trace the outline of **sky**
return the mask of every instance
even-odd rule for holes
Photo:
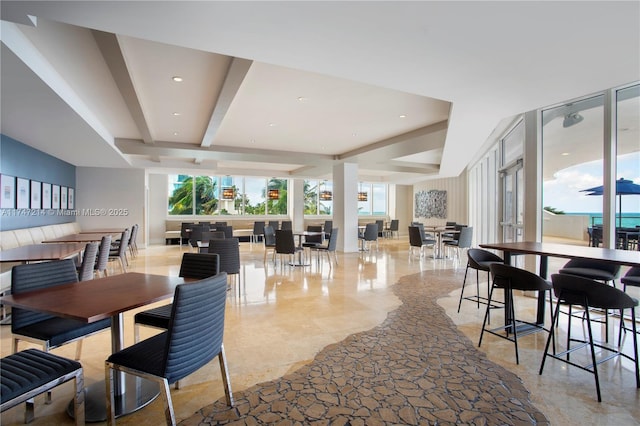
[[[554,174],[555,179],[543,183],[543,206],[548,206],[569,213],[602,212],[603,196],[589,196],[580,190],[602,185],[602,161],[586,163],[558,171]],[[640,186],[640,151],[618,157],[617,179],[622,178],[631,180]],[[622,213],[640,213],[640,195],[622,195]]]

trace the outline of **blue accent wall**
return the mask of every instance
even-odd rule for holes
[[[5,135],[0,133],[0,174],[13,176],[76,189],[76,167],[69,163],[35,149]],[[75,222],[75,216],[58,214],[63,211],[43,211],[8,209],[0,209],[0,230],[7,230],[71,222]],[[75,190],[76,201],[79,196]]]

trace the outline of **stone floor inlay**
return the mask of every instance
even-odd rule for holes
[[[191,417],[182,421],[180,425],[212,425],[219,424],[242,425],[267,424],[290,425],[441,425],[454,424],[477,425],[501,425],[550,424],[545,416],[530,403],[529,394],[517,376],[492,362],[466,337],[459,331],[437,302],[438,298],[451,292],[456,284],[449,277],[440,279],[438,271],[430,271],[403,277],[392,289],[402,302],[401,306],[390,314],[380,326],[351,336],[322,350],[311,363],[278,379],[258,384],[234,394],[237,406],[228,408],[222,399],[201,409]]]

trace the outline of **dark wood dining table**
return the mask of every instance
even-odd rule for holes
[[[71,257],[80,253],[85,248],[85,244],[78,242],[72,243],[31,244],[0,251],[0,262],[20,262],[24,263],[46,261],[59,260]]]
[[[503,256],[506,264],[511,264],[511,257],[514,255],[535,255],[540,256],[539,275],[543,278],[548,279],[548,257],[556,257],[570,259],[575,258],[601,261],[626,266],[640,266],[640,252],[596,247],[580,246],[564,244],[525,241],[519,242],[480,244],[480,248],[499,250],[503,252]],[[544,292],[539,292],[538,299],[537,317],[536,321],[539,325],[544,323],[545,307]]]
[[[54,243],[75,242],[86,243],[88,242],[101,241],[102,237],[106,235],[118,235],[109,232],[107,233],[77,233],[55,238],[42,241],[42,243]]]
[[[88,323],[111,317],[112,353],[124,349],[123,315],[126,311],[171,298],[177,285],[185,282],[184,278],[138,273],[126,273],[108,277],[75,283],[65,284],[49,288],[13,295],[8,295],[0,298],[0,302],[7,305],[77,320]],[[158,385],[153,382],[119,372],[115,385],[116,416],[121,416],[132,412],[146,405],[159,394]],[[87,422],[98,422],[106,420],[106,393],[104,379],[85,389],[85,416]],[[73,408],[70,404],[67,412],[73,416]]]

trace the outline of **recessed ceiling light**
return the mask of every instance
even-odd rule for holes
[[[354,137],[357,136],[357,133],[353,132],[355,133],[352,133],[353,138]]]
[[[255,144],[255,139],[251,139],[250,143],[251,142],[253,144]]]
[[[401,118],[406,118],[406,115],[404,114],[402,114],[398,117]]]
[[[173,112],[172,115],[175,116],[179,116],[182,115],[178,112]]]
[[[180,133],[177,132],[173,132],[173,135],[176,136]]]
[[[274,123],[269,123],[269,127],[274,127],[277,125]]]
[[[307,100],[307,99],[308,98],[304,97],[301,96],[297,98],[298,101],[303,102]]]
[[[182,82],[183,80],[183,78],[179,76],[173,76],[172,79],[174,82]]]
[[[561,153],[562,156],[566,156],[571,155],[567,152],[565,152]]]

